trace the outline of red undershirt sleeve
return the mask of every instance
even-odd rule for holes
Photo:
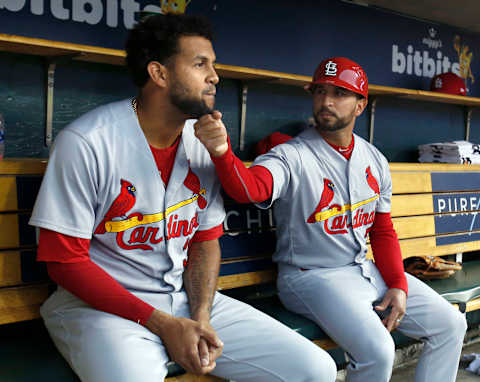
[[[96,309],[117,315],[143,325],[147,322],[154,308],[132,294],[100,267],[91,261],[88,253],[91,240],[69,236],[45,229],[40,229],[38,252],[38,261],[47,261],[47,270],[51,279],[68,291]]]
[[[217,239],[223,235],[223,224],[221,224],[217,226],[207,230],[200,231],[196,231],[192,239],[192,242],[197,242],[213,240]]]
[[[408,294],[408,286],[405,274],[400,247],[397,235],[394,229],[390,213],[376,213],[374,222],[370,231],[370,242],[375,263],[388,287],[402,289]]]
[[[240,159],[233,154],[230,144],[226,153],[219,157],[212,157],[212,160],[215,165],[218,175],[224,189],[232,198],[241,203],[256,203],[265,201],[271,197],[273,189],[273,178],[269,170],[262,166],[254,166],[248,169]]]

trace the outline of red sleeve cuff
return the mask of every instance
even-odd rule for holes
[[[211,155],[211,159],[215,166],[217,170],[217,172],[224,173],[229,171],[233,168],[234,156],[231,146],[230,140],[228,137],[228,147],[227,151],[223,154],[221,156],[217,157]]]
[[[201,231],[196,231],[192,239],[192,242],[197,242],[213,240],[217,239],[222,236],[224,232],[223,229],[223,224],[221,224],[217,226],[207,230]]]
[[[224,189],[228,195],[238,202],[243,203],[250,203],[263,202],[271,197],[273,190],[273,178],[269,170],[262,166],[254,166],[247,169],[240,159],[234,155],[229,144],[228,150],[221,157],[211,157],[216,169],[216,171]]]
[[[398,280],[391,280],[388,286],[390,289],[394,288],[403,290],[407,295],[408,297],[408,284],[406,278],[407,277],[403,278],[399,278]]]

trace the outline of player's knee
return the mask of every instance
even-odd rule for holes
[[[328,353],[318,348],[319,351],[313,351],[304,358],[302,363],[297,365],[298,367],[298,378],[294,379],[297,381],[306,382],[320,381],[325,382],[333,382],[336,380],[337,372],[337,368],[335,362]]]
[[[318,381],[327,382],[335,382],[337,374],[337,370],[335,362],[331,359],[321,363],[313,363],[307,368],[302,369],[298,377],[297,381],[306,382],[314,382]]]
[[[320,366],[320,367],[317,374],[316,372],[313,377],[312,381],[324,381],[328,382],[330,381],[334,382],[336,380],[337,374],[337,366],[334,360],[330,357],[327,357],[329,358],[323,362]],[[322,376],[320,377],[322,378],[318,378],[318,375]],[[317,376],[316,380],[315,376]]]
[[[449,315],[443,316],[442,320],[444,324],[444,331],[447,335],[452,336],[453,341],[459,342],[463,341],[467,328],[467,324],[465,316],[458,311],[452,309]]]
[[[367,352],[367,354],[370,358],[372,363],[376,365],[376,366],[385,370],[391,370],[393,366],[395,355],[395,345],[393,340],[389,335],[388,340],[384,341],[379,341],[375,342],[370,351]]]

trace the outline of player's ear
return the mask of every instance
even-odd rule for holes
[[[166,67],[157,61],[150,61],[147,66],[147,70],[151,79],[157,86],[164,87],[168,84],[166,82],[168,75],[168,71]]]
[[[360,116],[366,107],[368,103],[368,100],[365,98],[363,97],[359,99],[358,98],[355,111],[355,115],[356,117]]]

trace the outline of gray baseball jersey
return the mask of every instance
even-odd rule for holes
[[[375,212],[390,212],[391,186],[390,172],[386,158],[374,147],[355,134],[355,146],[349,162],[322,138],[314,128],[309,128],[290,141],[276,147],[266,154],[258,157],[254,164],[266,167],[271,173],[274,180],[272,198],[268,201],[258,205],[262,208],[269,208],[273,203],[277,227],[277,246],[274,258],[276,262],[288,264],[308,269],[322,267],[335,267],[364,261],[367,252],[366,235],[374,220]]]
[[[79,118],[62,131],[57,137],[34,209],[30,224],[68,235],[91,240],[89,253],[92,260],[128,289],[139,291],[163,292],[178,291],[182,286],[182,278],[189,242],[197,230],[206,230],[222,224],[225,216],[219,183],[208,153],[201,143],[193,136],[193,119],[186,122],[178,148],[173,169],[166,190],[146,139],[128,99],[100,107]]]
[[[366,236],[377,212],[390,212],[391,180],[388,162],[378,150],[356,135],[353,153],[348,161],[332,147],[312,127],[287,143],[278,146],[253,162],[269,169],[274,178],[272,200],[259,206],[265,208],[273,203],[277,227],[277,249],[274,256],[279,265],[279,273],[277,282],[279,298],[288,309],[314,321],[349,354],[350,362],[347,368],[347,382],[371,381],[386,382],[390,379],[395,351],[394,341],[371,306],[383,298],[388,288],[374,263],[366,259]],[[454,381],[460,352],[466,327],[465,319],[444,299],[417,279],[407,275],[408,295],[406,312],[398,328],[403,334],[415,338],[427,339],[414,380],[424,382],[433,380]],[[432,320],[432,317],[444,317],[446,320]]]
[[[30,224],[82,238],[91,238],[90,258],[139,298],[160,310],[176,317],[189,317],[188,296],[182,288],[182,276],[189,242],[197,230],[206,230],[222,224],[225,215],[216,174],[208,152],[193,135],[193,121],[186,122],[178,148],[172,173],[166,191],[149,147],[130,104],[130,99],[99,108],[80,118],[60,133],[55,143]],[[168,352],[157,335],[137,323],[93,308],[60,287],[42,306],[41,314],[56,346],[82,380],[111,382],[144,381],[163,381],[167,373]],[[238,380],[272,381],[280,375],[286,380],[335,381],[336,367],[330,356],[307,339],[271,318],[249,306],[217,293],[213,303],[210,323],[225,345],[213,374]],[[251,361],[253,339],[257,340],[255,361]],[[291,362],[291,354],[302,354],[299,360]]]

